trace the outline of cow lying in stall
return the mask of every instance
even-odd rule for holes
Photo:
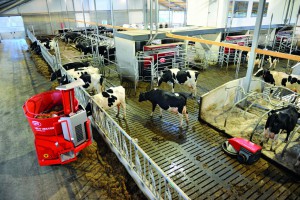
[[[120,107],[121,105],[123,108],[123,119],[126,119],[126,111],[125,92],[125,88],[122,86],[117,86],[115,87],[111,87],[105,91],[100,93],[93,96],[92,95],[92,99],[96,102],[98,106],[104,110],[107,110],[112,108],[115,107],[118,109],[116,117],[119,117]],[[86,107],[87,115],[89,116],[92,114],[92,110],[91,103],[88,103]]]
[[[172,92],[174,93],[175,82],[176,83],[177,83],[185,85],[192,89],[193,93],[193,96],[196,97],[197,89],[196,84],[197,86],[197,80],[199,73],[199,72],[192,70],[181,70],[177,68],[171,68],[173,69],[169,69],[161,73],[161,76],[158,77],[158,86],[159,86],[164,82],[168,83],[172,85]]]
[[[152,117],[154,112],[157,105],[159,105],[160,109],[160,118],[162,118],[162,109],[170,111],[175,113],[179,115],[180,119],[180,127],[182,127],[183,119],[183,114],[185,114],[186,120],[187,125],[189,121],[188,118],[188,114],[186,106],[187,100],[186,96],[182,94],[178,93],[172,93],[162,90],[158,89],[154,89],[152,90],[144,93],[140,93],[139,98],[139,102],[145,101],[149,100],[152,104],[152,111],[150,116]]]
[[[295,92],[300,92],[300,76],[298,75],[292,75],[294,74],[289,75],[283,72],[273,71],[266,70],[262,69],[260,69],[253,75],[256,77],[262,77],[265,82],[278,86],[283,86]]]
[[[286,138],[284,142],[287,142],[291,131],[296,127],[297,121],[300,116],[300,115],[297,110],[294,106],[289,105],[289,106],[280,109],[274,110],[270,112],[265,125],[264,131],[260,145],[263,146],[263,143],[265,140],[270,138],[273,139],[271,147],[271,151],[273,151],[273,146],[276,141],[277,143],[277,140],[280,134],[283,130],[286,130],[287,134]]]

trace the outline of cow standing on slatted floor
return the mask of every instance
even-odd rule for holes
[[[261,144],[259,145],[263,146],[263,143],[265,140],[270,138],[273,139],[271,147],[271,151],[273,151],[273,146],[276,141],[277,143],[277,140],[280,134],[283,130],[286,130],[287,134],[287,135],[284,142],[287,142],[289,138],[290,133],[293,131],[297,123],[297,121],[300,115],[295,107],[290,105],[290,106],[285,107],[280,109],[274,110],[270,112],[266,122],[264,132],[262,136]]]
[[[187,97],[180,93],[171,93],[163,90],[157,89],[156,88],[148,92],[140,93],[139,98],[139,102],[145,101],[149,100],[152,104],[152,111],[150,116],[152,117],[154,112],[157,105],[159,105],[160,109],[160,118],[162,118],[162,110],[167,110],[175,113],[179,115],[180,119],[180,127],[182,127],[183,119],[183,114],[185,115],[186,119],[186,121],[187,125],[189,121],[188,118],[188,114],[186,106],[187,101]]]
[[[198,71],[190,70],[181,70],[177,68],[173,68],[165,71],[158,77],[158,86],[159,86],[164,82],[168,83],[172,85],[172,92],[174,93],[175,82],[176,83],[184,85],[185,85],[192,89],[193,93],[194,98],[195,97],[197,92],[197,80],[199,73]]]

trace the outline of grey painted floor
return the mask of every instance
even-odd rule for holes
[[[50,89],[49,81],[37,73],[30,60],[28,52],[26,52],[27,46],[25,40],[16,40],[3,40],[0,44],[0,107],[1,122],[0,129],[0,199],[71,199],[75,196],[72,191],[64,182],[66,177],[70,176],[71,172],[67,167],[51,166],[53,167],[39,167],[35,153],[34,144],[34,140],[32,132],[23,113],[22,106],[26,100],[33,95]],[[28,61],[29,67],[26,66],[26,60]]]

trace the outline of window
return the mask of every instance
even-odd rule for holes
[[[251,15],[251,17],[257,17],[258,7],[259,3],[257,2],[253,2],[252,10]],[[263,17],[266,17],[267,15],[268,7],[269,3],[267,2],[266,1],[265,6],[263,12]]]
[[[23,18],[20,16],[12,16],[8,17],[0,17],[0,33],[3,32],[11,32],[20,31],[24,31],[24,29]]]
[[[233,13],[233,17],[236,18],[243,18],[247,17],[247,13],[248,7],[249,2],[247,1],[235,1],[234,9]],[[228,12],[228,17],[231,17],[232,12],[233,2],[231,1],[230,0]]]

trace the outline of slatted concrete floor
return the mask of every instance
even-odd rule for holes
[[[179,123],[178,116],[164,111],[162,120],[158,116],[158,108],[151,119],[150,117],[151,107],[151,102],[138,102],[138,95],[140,91],[144,91],[149,88],[149,83],[140,83],[137,94],[134,94],[132,85],[124,82],[123,85],[127,91],[127,120],[117,120],[122,127],[132,137],[138,139],[138,144],[172,179],[191,199],[298,199],[300,195],[300,184],[291,176],[266,161],[262,159],[250,166],[239,164],[236,159],[230,157],[223,152],[221,148],[221,144],[226,138],[220,133],[203,124],[198,121],[198,105],[195,99],[188,99],[188,107],[190,123],[189,126],[184,125],[182,129],[178,128]],[[217,67],[210,67],[212,68],[200,72],[200,77],[198,83],[198,95],[202,94],[234,78],[235,68],[221,69]],[[119,85],[119,81],[113,74],[107,77],[109,85],[112,84]],[[72,53],[68,49],[62,53],[66,60],[71,60]],[[244,76],[247,68],[241,68],[240,76]],[[185,87],[176,87],[176,91],[185,91]],[[163,89],[169,89],[169,86],[163,85]],[[114,116],[114,110],[109,112]]]

